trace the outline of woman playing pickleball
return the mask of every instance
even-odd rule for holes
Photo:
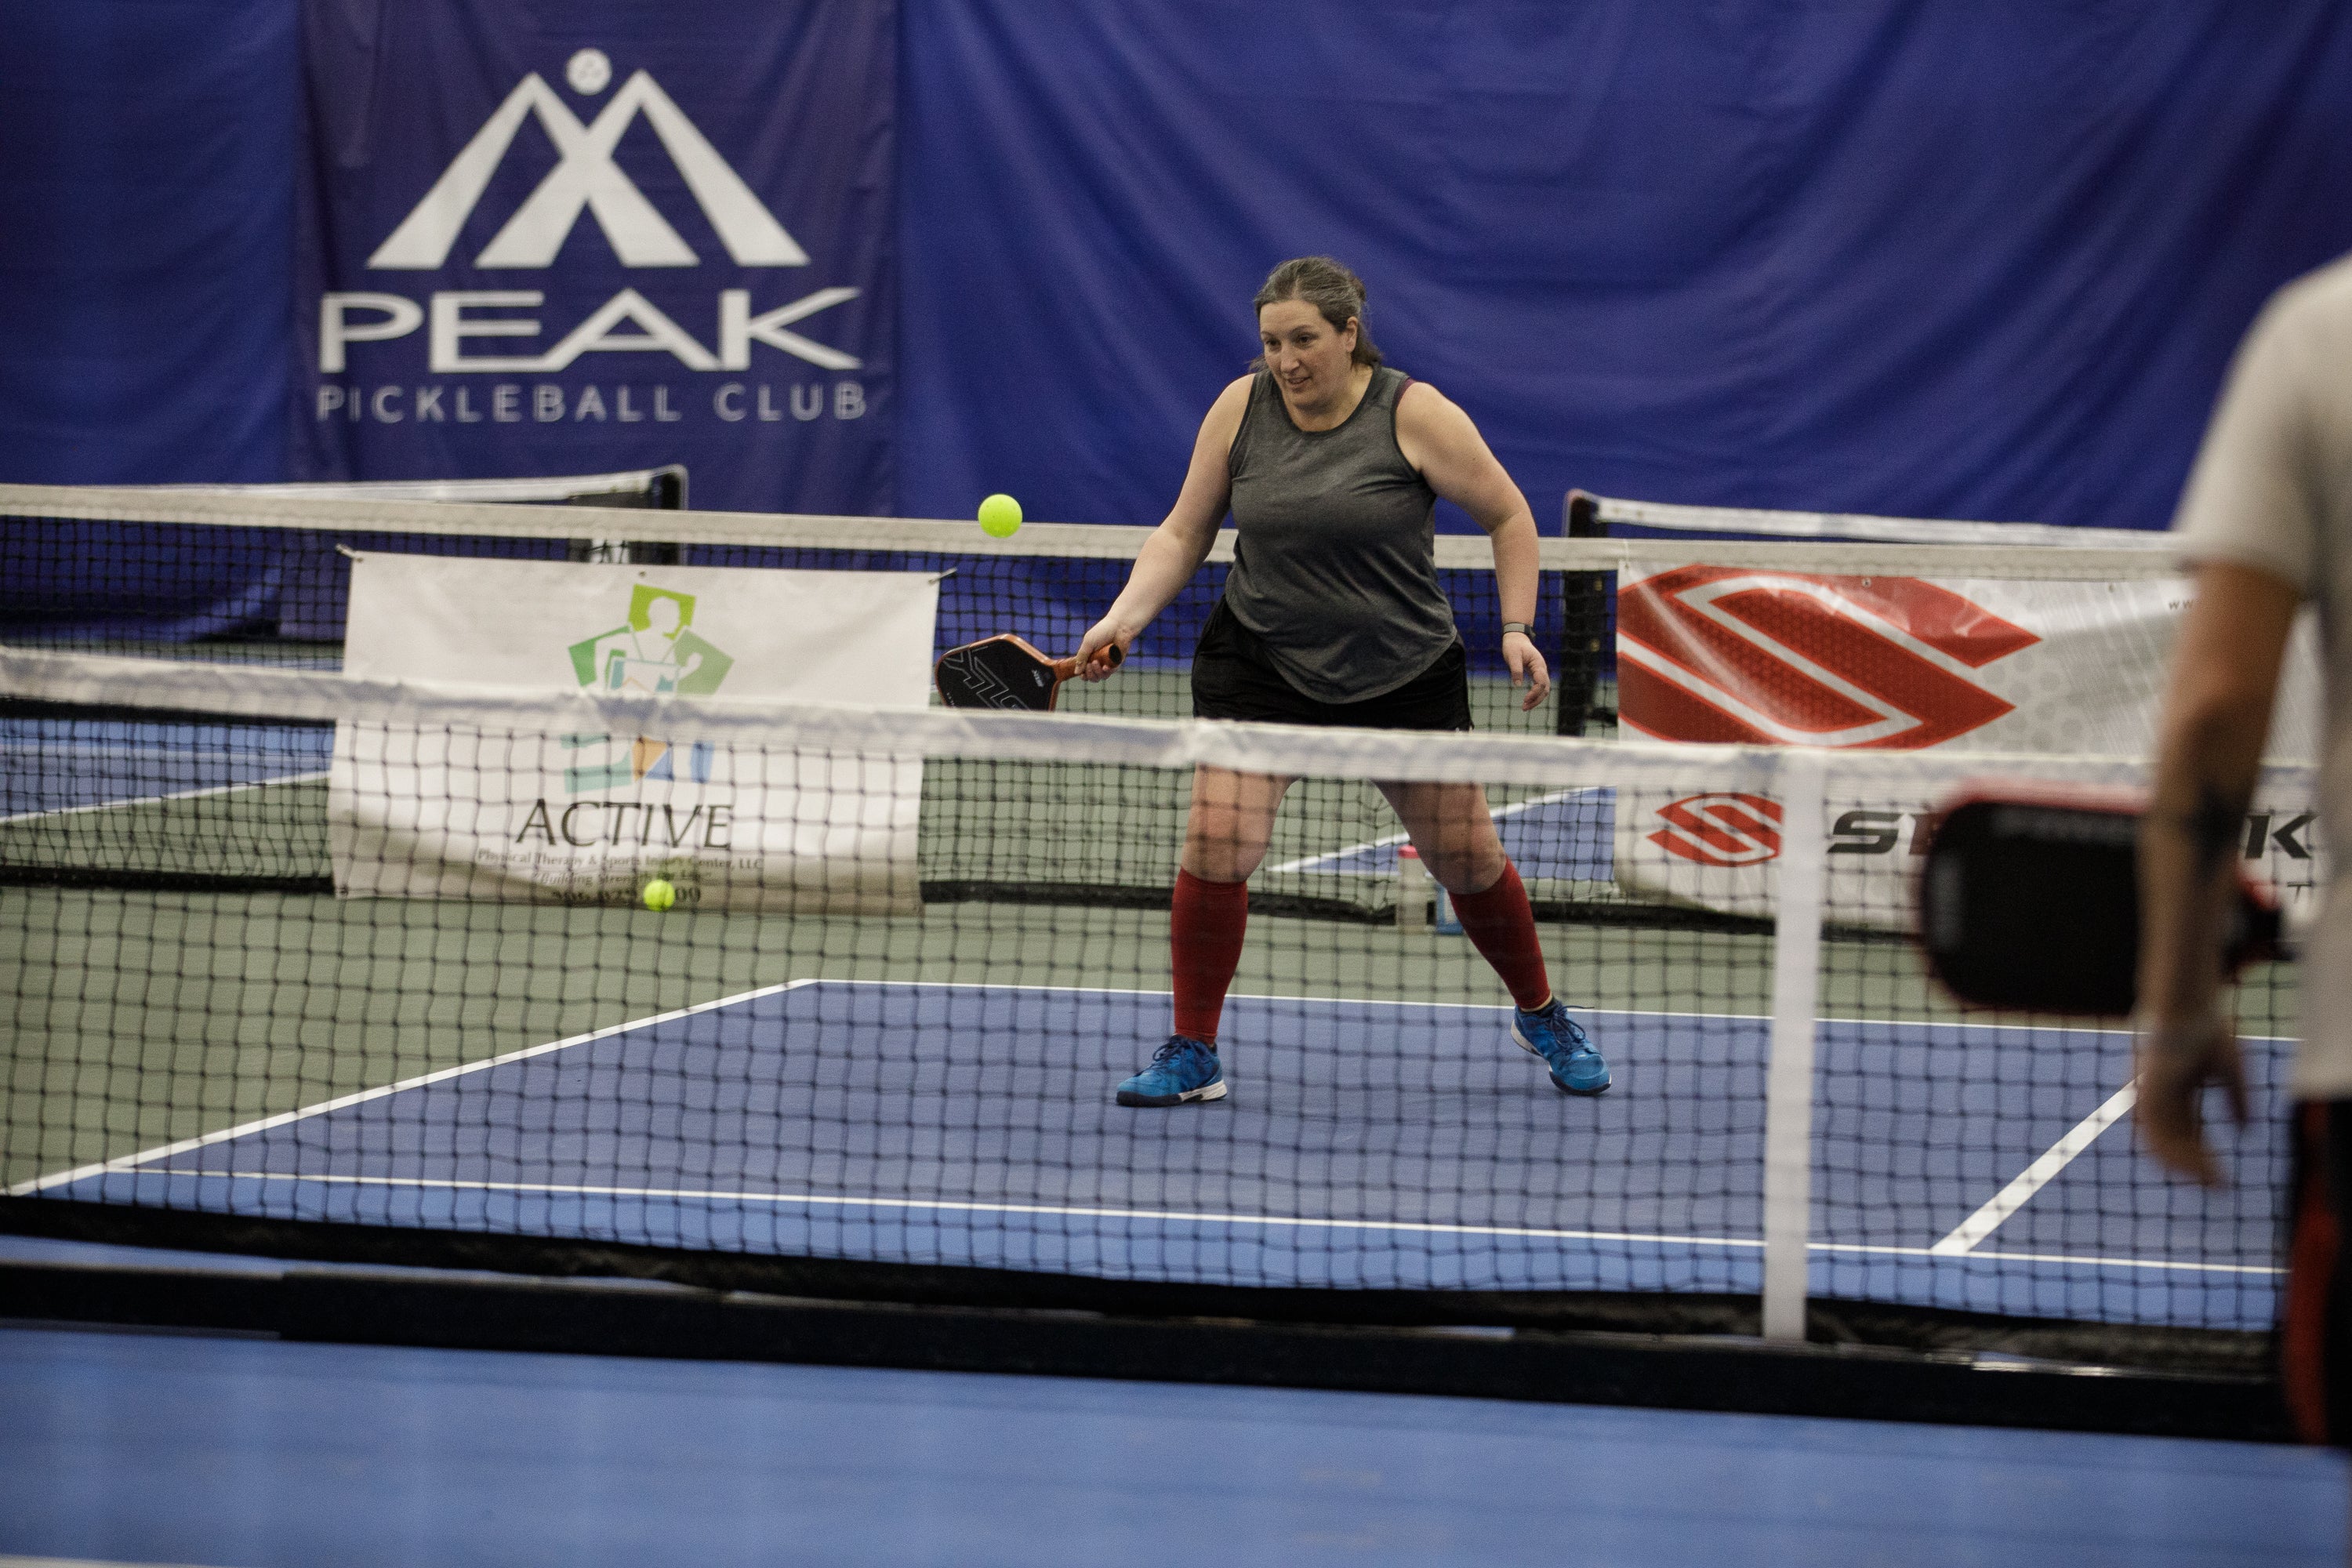
[[[1470,730],[1466,656],[1434,566],[1433,503],[1441,496],[1459,505],[1490,535],[1505,622],[1500,651],[1529,710],[1549,687],[1546,663],[1528,635],[1538,591],[1538,536],[1529,506],[1463,411],[1433,388],[1384,365],[1363,324],[1364,287],[1351,271],[1327,258],[1307,257],[1278,266],[1255,299],[1264,355],[1252,374],[1227,385],[1204,417],[1178,501],[1141,549],[1128,585],[1076,650],[1080,672],[1100,680],[1095,651],[1115,642],[1123,652],[1199,569],[1229,508],[1239,533],[1234,565],[1195,651],[1192,679],[1196,717],[1433,731]],[[1243,948],[1248,878],[1263,860],[1289,778],[1198,768],[1171,910],[1175,1030],[1144,1069],[1118,1087],[1120,1105],[1158,1107],[1222,1098],[1228,1090],[1215,1047],[1223,1000]],[[1595,1095],[1611,1084],[1606,1061],[1552,994],[1528,897],[1476,784],[1389,782],[1380,785],[1431,873],[1448,891],[1466,934],[1500,975],[1516,1005],[1512,1037],[1545,1062],[1558,1089]]]

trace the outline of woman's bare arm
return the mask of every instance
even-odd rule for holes
[[[2237,844],[2258,772],[2284,647],[2300,597],[2297,589],[2268,573],[2237,564],[2209,563],[2196,572],[2196,596],[2183,622],[2160,723],[2154,795],[2140,830],[2139,878],[2142,912],[2137,1123],[2148,1152],[2170,1169],[2218,1185],[2221,1174],[2203,1137],[2200,1101],[2209,1083],[2221,1087],[2242,1119],[2246,1089],[2233,1028],[2221,1016],[2218,992],[2223,924],[2236,883]]]
[[[1466,414],[1428,384],[1416,382],[1400,398],[1395,423],[1400,448],[1437,494],[1461,507],[1490,536],[1503,620],[1531,625],[1535,619],[1538,578],[1538,545],[1535,522],[1526,498],[1493,454]],[[1517,633],[1505,635],[1502,649],[1514,686],[1527,685],[1523,710],[1541,703],[1550,686],[1547,664],[1530,638]]]
[[[1128,584],[1105,616],[1086,633],[1077,651],[1079,674],[1097,681],[1109,674],[1109,668],[1094,663],[1096,651],[1113,643],[1123,652],[1194,574],[1209,552],[1230,502],[1229,453],[1247,404],[1251,377],[1234,381],[1220,394],[1202,421],[1184,481],[1173,508],[1141,546]]]

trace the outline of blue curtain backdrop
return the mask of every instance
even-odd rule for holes
[[[0,480],[17,482],[269,481],[283,475],[292,266],[292,177],[299,98],[296,15],[289,0],[0,0]]]
[[[2155,526],[2167,517],[2233,342],[2270,289],[2352,246],[2352,9],[2326,2],[2056,0],[1684,5],[1372,0],[1106,6],[1085,0],[905,0],[899,13],[898,511],[961,515],[986,490],[1012,489],[1036,517],[1151,522],[1172,495],[1200,412],[1253,351],[1246,299],[1273,261],[1312,249],[1343,256],[1370,279],[1374,328],[1393,361],[1465,405],[1549,521],[1567,485],[1667,500]],[[290,0],[0,1],[0,480],[262,479],[285,473],[286,392],[294,363],[290,217],[302,68]]]
[[[2352,7],[2215,0],[1704,5],[1412,0],[1107,6],[1082,0],[923,0],[907,6],[904,247],[903,509],[951,515],[1001,488],[1045,517],[1155,522],[1173,496],[1201,413],[1255,349],[1247,300],[1274,261],[1307,251],[1336,254],[1368,279],[1372,328],[1391,361],[1463,404],[1549,521],[1569,485],[1654,500],[2130,526],[2166,522],[2232,343],[2275,285],[2352,246]]]

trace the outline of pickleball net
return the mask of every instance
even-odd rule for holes
[[[688,512],[583,503],[533,506],[476,499],[461,488],[431,501],[406,495],[281,493],[277,488],[214,491],[0,485],[0,641],[24,646],[156,658],[339,666],[354,552],[488,560],[610,561],[695,566],[922,573],[940,579],[935,651],[1009,632],[1054,655],[1067,654],[1123,587],[1144,532],[1129,527],[1032,522],[1008,540],[991,540],[973,521]],[[1442,535],[1435,543],[1440,576],[1470,653],[1474,710],[1482,728],[1534,731],[1588,722],[1603,609],[1577,574],[1552,562],[1543,574],[1533,635],[1557,667],[1579,648],[1584,683],[1563,701],[1520,712],[1496,652],[1504,616],[1494,585],[1491,549],[1483,536]],[[1180,719],[1191,711],[1185,670],[1233,560],[1230,531],[1193,580],[1136,644],[1121,681],[1066,690],[1065,700],[1087,711]],[[654,500],[683,493],[656,483]]]
[[[1075,712],[1039,717],[399,687],[220,658],[125,656],[0,650],[9,763],[0,823],[0,991],[13,1006],[4,1126],[9,1225],[218,1245],[225,1215],[249,1247],[299,1249],[309,1226],[364,1227],[378,1257],[546,1268],[671,1273],[813,1291],[826,1267],[891,1269],[929,1297],[1118,1283],[1241,1317],[1261,1298],[1295,1318],[1789,1331],[1791,1302],[1823,1334],[1917,1346],[1965,1343],[2147,1365],[2252,1364],[2279,1290],[2280,1094],[2297,1025],[2292,970],[2261,965],[2234,991],[2255,1082],[2255,1121],[2222,1137],[2236,1184],[2214,1193],[2168,1182],[2128,1146],[2128,1037],[2096,1024],[1964,1013],[1937,992],[1907,939],[1910,864],[1951,789],[1983,773],[2114,785],[2137,777],[2127,763],[1667,746],[1524,734],[1372,735]],[[1231,1097],[1170,1111],[1118,1108],[1112,1092],[1170,1032],[1166,905],[1196,765],[1297,778],[1251,889],[1252,922],[1220,1037]],[[1609,1058],[1616,1082],[1600,1098],[1566,1098],[1512,1042],[1503,986],[1404,867],[1381,787],[1477,783],[1533,900],[1552,984]],[[695,763],[578,791],[564,772],[585,736]],[[2267,846],[2311,806],[2309,770],[2271,768],[2259,793]],[[679,889],[666,913],[638,902],[655,875]]]

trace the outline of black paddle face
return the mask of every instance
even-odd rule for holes
[[[2071,803],[2044,796],[1985,795],[1959,801],[1942,815],[1926,858],[1918,889],[1918,936],[1934,973],[1962,1001],[2006,1008],[2103,1016],[2128,1016],[2135,1006],[2140,933],[2136,855],[2138,811],[2115,803]],[[2276,953],[2279,924],[2276,910],[2247,888],[2238,900],[2224,957],[2226,967]]]
[[[2138,909],[2136,868],[2137,814],[2121,809],[1982,798],[1961,802],[1941,816],[1919,883],[1919,936],[1934,972],[1963,1001],[2030,1010],[2102,1015],[2128,1014],[2134,1005],[2138,942]]]
[[[944,704],[950,707],[1046,711],[1055,708],[1060,684],[1072,676],[1075,659],[1051,660],[1018,636],[1005,634],[949,650],[939,661],[934,676]],[[1099,649],[1095,657],[1104,666],[1114,669],[1123,661],[1123,649],[1113,642]]]
[[[943,701],[950,707],[1045,711],[1054,708],[1059,684],[1053,662],[1017,637],[1003,636],[951,649],[940,659],[935,677]]]

